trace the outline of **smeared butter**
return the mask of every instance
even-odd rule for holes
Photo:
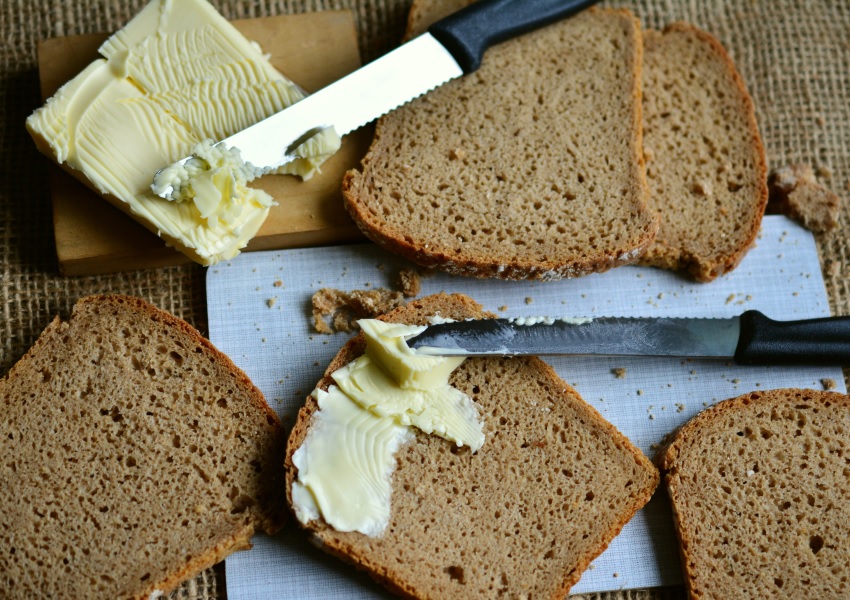
[[[426,327],[394,324],[372,319],[357,321],[367,340],[366,354],[382,369],[386,371],[402,388],[421,389],[430,389],[445,385],[450,373],[464,361],[462,357],[448,358],[418,354],[406,344],[406,340],[422,332]]]
[[[335,386],[331,386],[326,393],[321,390],[314,392],[320,408],[314,415],[310,431],[304,443],[293,455],[293,463],[298,469],[298,480],[293,483],[292,494],[296,516],[302,523],[322,516],[328,524],[340,531],[357,531],[372,536],[380,535],[390,517],[391,474],[395,466],[394,453],[411,434],[411,430],[388,419],[379,417],[363,409]]]
[[[476,408],[471,398],[444,381],[441,386],[425,390],[402,388],[382,370],[375,367],[374,362],[367,356],[362,356],[333,373],[332,377],[342,391],[364,408],[378,416],[390,418],[402,425],[410,425],[426,433],[438,435],[461,446],[469,446],[472,451],[476,451],[483,445],[484,437]]]
[[[296,517],[303,523],[320,518],[339,531],[357,531],[372,536],[380,535],[390,518],[391,475],[395,465],[394,453],[412,434],[412,426],[477,451],[484,443],[483,426],[476,406],[470,397],[448,384],[449,374],[462,362],[463,358],[424,357],[407,346],[406,340],[421,331],[422,327],[392,324],[376,320],[359,320],[359,324],[367,340],[366,353],[330,375],[337,385],[329,386],[327,393],[319,389],[313,392],[319,406],[304,442],[293,455],[293,463],[298,469],[298,476],[292,487],[292,499]]]
[[[242,177],[239,170],[228,176],[223,169],[231,168],[230,156],[222,156],[213,173],[198,180],[187,194],[192,202],[171,202],[155,195],[150,188],[156,171],[204,148],[213,148],[207,140],[221,140],[300,100],[304,93],[272,67],[268,60],[205,0],[154,0],[101,46],[99,58],[64,86],[27,120],[27,127],[39,149],[122,210],[199,263],[207,265],[234,257],[258,231],[273,203],[267,193],[246,186],[251,177]],[[300,158],[273,172],[310,177],[339,146],[339,137],[329,129],[306,141],[298,150]]]

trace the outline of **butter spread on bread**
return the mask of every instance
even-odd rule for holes
[[[192,259],[205,265],[232,258],[256,233],[267,216],[272,201],[265,192],[241,185],[227,202],[175,203],[156,196],[150,187],[157,171],[191,154],[194,146],[207,139],[221,140],[295,103],[305,95],[298,87],[278,72],[255,45],[246,39],[205,0],[152,0],[141,12],[100,47],[101,58],[95,60],[27,119],[27,128],[39,149],[92,189]],[[303,157],[274,172],[310,177],[339,146],[339,138],[329,130],[300,148]]]
[[[366,339],[366,353],[331,374],[336,385],[316,389],[313,394],[319,408],[314,417],[315,421],[305,441],[292,456],[293,463],[298,469],[298,479],[292,485],[293,510],[302,524],[320,518],[339,531],[355,531],[371,536],[379,536],[383,531],[390,517],[391,479],[397,449],[411,437],[411,427],[470,448],[474,452],[481,448],[485,440],[479,415],[472,398],[448,384],[449,375],[465,359],[423,356],[407,346],[406,340],[422,331],[424,327],[389,323],[373,319],[357,321]]]
[[[475,400],[487,441],[477,453],[417,430],[396,452],[389,521],[379,538],[336,530],[320,518],[301,525],[323,550],[363,569],[390,590],[409,598],[563,598],[593,560],[653,493],[659,475],[646,457],[584,400],[545,363],[535,357],[467,358],[450,376],[449,383]],[[453,320],[494,317],[466,296],[440,294],[415,300],[379,318],[388,322],[424,325],[436,314]],[[287,494],[291,501],[298,472],[291,458],[313,429],[318,406],[314,397],[308,397],[288,440],[285,464]],[[349,341],[332,361],[317,387],[325,390],[335,383],[330,375],[365,352],[366,340],[362,333]]]

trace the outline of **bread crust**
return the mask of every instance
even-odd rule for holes
[[[712,253],[706,253],[693,244],[694,236],[665,236],[665,212],[684,212],[696,219],[696,209],[689,209],[687,198],[690,190],[675,190],[679,197],[669,198],[671,206],[660,205],[654,192],[650,191],[651,203],[655,205],[662,222],[657,238],[640,260],[641,264],[690,273],[697,281],[709,282],[737,267],[746,254],[754,245],[768,201],[767,162],[758,127],[754,103],[743,79],[725,48],[714,36],[687,22],[675,22],[665,27],[662,32],[648,30],[644,32],[645,52],[651,52],[654,46],[663,43],[664,36],[677,35],[691,36],[699,41],[723,67],[732,84],[730,89],[737,97],[745,123],[750,152],[747,158],[752,159],[754,164],[748,169],[747,178],[752,180],[754,189],[749,201],[749,211],[740,227],[744,230],[737,235],[734,246],[727,245]],[[714,242],[722,246],[726,240],[710,240],[711,233],[706,233],[698,240],[703,244]],[[737,214],[729,214],[725,217],[732,222],[741,216]],[[675,164],[683,164],[688,161],[676,156]],[[669,139],[676,139],[677,133],[669,133]],[[703,210],[707,213],[714,209],[707,205]],[[650,148],[655,153],[659,153],[661,149]],[[644,63],[645,74],[648,69]],[[689,85],[683,82],[682,87]]]
[[[672,504],[674,521],[679,544],[682,569],[690,598],[696,599],[729,597],[710,578],[710,573],[701,571],[694,556],[698,549],[705,549],[705,542],[702,536],[696,534],[697,524],[689,521],[684,509],[694,500],[706,505],[711,502],[705,482],[693,480],[693,484],[701,488],[706,494],[705,498],[688,497],[684,489],[684,477],[691,478],[695,476],[688,462],[700,458],[692,453],[705,453],[696,447],[708,436],[714,434],[735,417],[750,416],[760,411],[780,410],[802,405],[817,405],[822,408],[834,407],[846,415],[850,414],[850,396],[836,392],[793,388],[753,392],[723,401],[703,411],[677,430],[655,457],[655,462],[661,471],[664,484]],[[750,575],[744,569],[739,590],[743,593],[744,580]],[[713,527],[732,525],[731,521],[725,524],[718,522],[707,524]],[[777,597],[786,597],[785,592],[776,589]],[[762,504],[767,503],[768,498],[757,500]],[[780,537],[778,541],[764,543],[783,543]],[[723,464],[717,463],[718,468],[726,468]],[[803,569],[805,565],[794,565],[799,569]],[[762,465],[763,470],[771,465]],[[687,468],[687,475],[682,474]]]
[[[186,579],[199,573],[235,551],[250,548],[250,539],[257,529],[271,534],[279,530],[285,522],[286,512],[283,494],[272,464],[259,451],[260,444],[271,444],[272,450],[276,445],[282,451],[285,440],[284,432],[278,417],[265,401],[261,392],[237,366],[188,323],[138,298],[121,295],[94,295],[80,299],[75,305],[70,319],[65,323],[57,316],[28,351],[0,382],[7,411],[21,410],[16,403],[21,399],[14,387],[33,380],[34,369],[41,369],[40,373],[48,373],[47,369],[57,345],[76,344],[73,351],[77,356],[60,353],[61,360],[68,360],[84,369],[86,360],[79,352],[88,352],[89,345],[81,346],[80,336],[91,336],[90,346],[97,350],[103,342],[94,338],[108,338],[114,332],[98,329],[99,315],[115,316],[119,323],[123,315],[131,315],[132,323],[152,345],[154,339],[159,339],[166,353],[172,347],[165,344],[177,339],[182,345],[174,348],[184,354],[176,359],[178,366],[172,374],[161,373],[156,376],[164,378],[179,377],[188,393],[201,394],[203,390],[179,367],[185,364],[201,370],[206,366],[211,372],[205,378],[214,378],[216,373],[226,373],[225,377],[218,381],[222,387],[226,386],[236,391],[234,395],[225,399],[245,415],[245,424],[250,423],[258,429],[246,435],[245,444],[256,444],[258,452],[253,455],[257,468],[263,467],[271,480],[271,486],[258,490],[256,481],[241,480],[234,469],[231,482],[245,493],[256,495],[251,504],[236,509],[238,513],[231,512],[232,517],[222,519],[222,513],[232,509],[208,504],[218,502],[212,494],[201,497],[194,494],[198,484],[180,488],[183,494],[181,502],[196,503],[197,524],[190,525],[198,534],[208,522],[208,527],[198,551],[186,549],[186,554],[175,560],[174,551],[164,552],[160,561],[175,561],[165,565],[161,563],[149,572],[154,575],[140,582],[116,579],[115,584],[123,590],[121,597],[145,600],[155,592],[167,593]],[[117,411],[112,420],[120,424],[128,423],[126,431],[135,431],[139,423],[145,423],[144,411],[138,407],[147,399],[124,398],[121,391],[115,389],[113,398],[100,397],[98,384],[92,384],[90,379],[100,377],[121,377],[121,359],[103,353],[97,360],[89,376],[89,387],[95,390],[82,392],[90,396],[89,406],[115,406]],[[101,513],[114,516],[104,522],[104,538],[119,534],[112,529],[120,530],[126,540],[143,535],[157,541],[146,542],[155,548],[161,534],[153,526],[145,531],[124,531],[112,522],[122,515],[131,517],[122,523],[133,523],[132,510],[145,510],[143,501],[131,509],[122,506],[124,494],[129,493],[126,484],[112,483],[121,467],[116,466],[104,469],[99,476],[104,481],[100,501],[82,496],[79,503],[92,502],[106,503]],[[140,482],[156,482],[139,487],[138,494],[149,494],[153,490],[162,491],[166,474],[149,469],[161,469],[160,461],[142,447],[132,452],[132,467],[139,469]],[[65,366],[60,363],[45,381],[61,380],[60,392],[70,406],[77,406],[71,399],[79,389],[73,381],[64,382],[69,376],[60,371]],[[51,540],[56,548],[72,545],[88,557],[86,543],[95,541],[68,537],[64,542],[61,538]],[[35,461],[56,455],[74,457],[73,449],[47,447],[36,452]],[[25,476],[10,478],[8,483],[21,494],[33,493]],[[99,448],[105,444],[98,429],[92,426],[91,432],[83,435]],[[30,385],[32,390],[31,410],[38,410],[37,394],[41,392],[42,382],[32,381]],[[72,576],[77,581],[89,576],[93,582],[101,574],[97,572],[89,573],[77,570]],[[235,433],[236,428],[222,418],[220,425],[222,436]],[[173,456],[180,458],[207,449],[187,450],[174,449]],[[38,468],[36,463],[20,462],[17,470],[27,472]],[[44,580],[58,581],[63,579],[55,569],[49,574],[43,573]],[[147,418],[158,419],[160,409],[150,407]],[[75,470],[76,459],[70,459],[61,468]],[[88,596],[92,598],[102,597],[102,593],[92,588]],[[43,427],[50,429],[58,426],[54,421],[46,420]],[[109,457],[104,453],[99,460],[106,468]],[[16,426],[8,435],[18,438],[20,434]],[[162,399],[162,394],[152,388],[147,392]],[[208,461],[198,459],[199,468],[207,468]],[[89,329],[81,331],[75,325],[84,322]],[[74,522],[66,525],[76,533],[59,535],[77,535]],[[122,570],[103,574],[118,578]],[[76,425],[85,431],[88,426],[85,420]],[[26,594],[26,583],[20,582],[19,591]],[[69,443],[78,436],[76,432],[67,436]],[[83,478],[89,476],[80,471],[75,477]],[[166,425],[161,435],[171,435]],[[28,452],[21,454],[20,460],[25,462]],[[127,448],[115,441],[114,448]],[[209,423],[198,412],[201,423]],[[75,569],[85,568],[72,561]],[[167,423],[171,417],[162,416],[163,422]],[[167,336],[164,340],[157,335],[163,332]],[[139,438],[138,444],[151,443]],[[52,439],[49,434],[45,443],[50,444]],[[0,555],[0,562],[5,563],[6,557]],[[124,430],[119,430],[118,436],[126,435]],[[98,473],[98,467],[92,467],[94,474]],[[215,399],[210,397],[209,402],[215,405]],[[121,477],[136,477],[132,473]],[[128,373],[123,377],[130,378],[132,374]],[[106,445],[110,452],[113,445]],[[145,431],[144,437],[152,435]],[[171,485],[180,485],[175,480]],[[76,338],[69,342],[69,336]],[[19,535],[25,536],[24,529]],[[126,544],[127,548],[136,545]]]
[[[591,406],[579,398],[577,392],[559,378],[551,367],[534,356],[510,359],[487,358],[469,359],[456,372],[451,381],[456,382],[468,376],[464,368],[467,363],[487,364],[489,371],[495,371],[506,361],[521,361],[531,377],[547,381],[564,394],[559,401],[568,402],[576,411],[577,418],[590,424],[599,437],[610,437],[615,448],[636,465],[636,469],[644,479],[633,483],[638,488],[615,517],[600,516],[608,521],[606,530],[595,540],[593,549],[577,553],[573,562],[564,565],[555,583],[543,597],[560,598],[567,594],[593,559],[601,553],[631,518],[650,498],[659,481],[658,473],[649,460]],[[446,594],[400,578],[398,569],[381,560],[379,553],[372,555],[361,546],[362,540],[370,540],[369,545],[381,546],[382,538],[368,538],[359,534],[341,534],[333,530],[322,521],[313,521],[301,526],[311,535],[311,539],[325,551],[365,571],[375,580],[394,593],[410,598],[433,598]],[[380,318],[389,322],[424,323],[428,315],[439,313],[443,317],[458,318],[493,318],[493,314],[484,312],[480,306],[466,296],[439,294],[415,301]],[[309,397],[300,411],[288,442],[285,461],[287,498],[292,504],[291,487],[298,476],[291,457],[304,441],[310,428],[312,416],[319,408],[315,399]],[[324,389],[333,382],[329,375],[365,351],[365,341],[361,333],[348,342],[332,361],[317,387]],[[404,512],[409,509],[410,494],[394,475],[392,505],[405,504]],[[430,537],[420,541],[424,544],[445,544],[453,541]],[[490,427],[489,437],[497,435],[498,426],[485,422],[485,431]],[[414,446],[431,437],[417,431]],[[509,596],[519,594],[523,588],[521,583],[514,589],[505,590]],[[534,561],[534,549],[527,549],[527,561]],[[476,596],[471,590],[466,591],[459,592],[467,597]],[[488,452],[487,441],[478,454]],[[416,475],[426,480],[430,471]],[[466,532],[460,527],[456,536],[465,536]],[[505,462],[504,469],[516,468]],[[405,458],[398,456],[400,466]],[[427,507],[428,498],[422,500]],[[480,394],[475,401],[483,400]],[[420,511],[427,510],[420,504]]]

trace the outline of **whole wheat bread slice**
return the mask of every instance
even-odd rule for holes
[[[850,513],[850,396],[832,392],[796,389],[781,389],[752,393],[722,402],[701,413],[681,428],[658,459],[672,503],[681,547],[683,567],[691,598],[712,599],[749,598],[845,598],[850,596],[850,538],[848,532]]]
[[[639,23],[627,10],[588,10],[572,18],[489,49],[480,70],[450,82],[381,118],[371,147],[360,169],[348,172],[342,184],[346,208],[366,236],[387,249],[424,266],[476,277],[553,279],[578,276],[635,261],[654,238],[658,220],[647,205],[647,188],[642,165],[640,79],[642,44]],[[420,0],[411,8],[411,27],[419,28],[449,11],[447,2]]]
[[[699,281],[709,281],[737,266],[756,239],[768,198],[766,161],[756,122],[754,106],[742,79],[722,45],[713,36],[686,23],[674,23],[662,32],[644,31],[643,94],[644,147],[651,204],[661,217],[661,225],[655,241],[641,259],[641,263],[671,269],[688,271]]]
[[[4,598],[147,598],[170,589],[234,551],[247,548],[254,530],[275,531],[283,524],[286,512],[280,468],[285,440],[279,420],[247,376],[189,325],[141,300],[124,296],[93,296],[78,301],[68,322],[55,319],[0,384],[3,419],[0,428],[0,531],[0,595]]]
[[[369,572],[371,576],[396,593],[416,598],[562,597],[635,512],[647,502],[658,483],[658,473],[649,460],[542,361],[534,357],[467,359],[451,376],[450,383],[474,399],[480,409],[486,438],[483,447],[475,454],[438,437],[416,431],[414,439],[399,450],[392,479],[391,518],[381,537],[337,532],[318,519],[305,526],[314,541],[325,550]],[[436,295],[417,300],[382,317],[387,321],[419,324],[435,313],[454,319],[487,317],[479,305],[463,295]],[[306,438],[317,403],[311,396],[300,413],[287,445],[286,486],[289,495],[297,473],[291,458]],[[342,348],[318,385],[326,390],[332,373],[365,351],[362,333]]]

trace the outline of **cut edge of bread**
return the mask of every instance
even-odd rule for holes
[[[643,112],[642,101],[643,38],[640,20],[627,8],[603,8],[592,6],[583,11],[592,14],[610,14],[630,19],[635,29],[635,42],[631,73],[634,79],[632,90],[632,111],[630,128],[635,142],[629,166],[633,180],[640,189],[633,215],[636,225],[630,245],[606,250],[589,259],[549,260],[549,264],[532,261],[515,260],[510,262],[489,258],[485,260],[449,254],[441,250],[437,251],[409,237],[405,231],[400,231],[372,217],[354,189],[364,184],[369,169],[368,164],[382,147],[381,139],[388,120],[397,117],[391,114],[378,119],[371,144],[359,167],[348,170],[343,177],[342,188],[345,209],[363,235],[385,249],[426,268],[441,270],[453,275],[481,278],[494,278],[514,280],[553,280],[578,277],[638,262],[655,241],[661,220],[649,204],[650,191],[646,178],[646,169],[643,148]],[[422,14],[429,9],[422,0],[415,0],[408,17],[406,36],[416,33],[416,22],[424,20]]]
[[[65,321],[57,314],[24,354],[0,380],[3,385],[13,380],[41,355],[49,355],[51,351],[49,346],[56,335],[63,335],[76,319],[92,306],[107,307],[111,304],[122,304],[139,314],[159,322],[185,336],[228,371],[247,392],[253,408],[259,412],[283,444],[284,430],[277,415],[266,402],[263,394],[240,368],[197,330],[185,321],[140,298],[122,294],[108,293],[88,295],[77,300],[71,311],[70,317]],[[144,600],[173,591],[183,582],[218,563],[233,552],[250,549],[252,545],[250,540],[258,530],[270,535],[279,531],[287,521],[288,514],[283,497],[271,507],[272,500],[268,498],[265,506],[248,507],[245,512],[250,515],[242,525],[227,535],[220,535],[211,542],[203,553],[188,557],[183,561],[169,566],[164,577],[156,581],[150,581],[142,592],[128,597],[134,600]]]
[[[798,388],[781,388],[755,391],[721,401],[705,409],[673,432],[654,457],[654,461],[661,474],[661,481],[672,507],[672,513],[679,549],[682,572],[691,598],[703,597],[701,593],[696,592],[694,588],[698,578],[693,564],[689,559],[688,548],[699,544],[699,540],[692,537],[681,522],[677,505],[682,501],[678,495],[678,469],[682,455],[690,446],[698,441],[703,429],[710,429],[713,425],[727,416],[749,411],[761,406],[769,406],[777,401],[785,401],[791,398],[804,398],[820,403],[835,403],[850,411],[850,396],[838,392]]]
[[[639,264],[688,273],[700,282],[709,282],[735,269],[755,244],[768,201],[768,168],[766,156],[758,125],[755,104],[743,78],[725,47],[715,36],[688,22],[676,21],[659,30],[648,29],[643,32],[644,39],[655,36],[661,37],[669,33],[686,33],[694,36],[706,45],[725,67],[743,104],[755,159],[755,176],[758,182],[758,189],[754,204],[753,218],[746,225],[746,232],[740,243],[720,254],[709,256],[703,256],[658,238],[648,248],[639,260]],[[650,201],[663,219],[664,208],[655,204],[654,197],[650,190]]]

